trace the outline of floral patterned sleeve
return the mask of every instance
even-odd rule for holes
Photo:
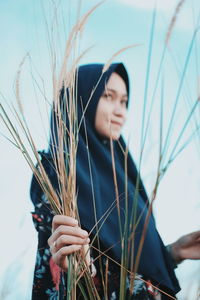
[[[34,176],[33,176],[30,193],[31,195],[31,199],[34,205],[35,210],[32,213],[33,220],[35,227],[38,232],[38,247],[36,257],[36,263],[35,268],[32,295],[32,300],[41,299],[57,299],[58,293],[58,286],[56,282],[56,276],[58,276],[59,271],[57,266],[53,264],[49,247],[47,241],[51,234],[51,227],[52,221],[54,214],[51,208],[47,198],[37,182]],[[56,188],[55,173],[52,167],[50,155],[46,153],[42,152],[41,155],[42,159],[42,163],[48,174],[50,179]]]

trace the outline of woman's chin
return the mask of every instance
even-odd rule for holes
[[[112,133],[111,138],[111,139],[115,141],[119,139],[120,137],[120,132],[115,132],[117,133]]]

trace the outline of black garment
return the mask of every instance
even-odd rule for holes
[[[93,93],[82,122],[80,127],[78,148],[77,155],[77,176],[78,206],[79,214],[82,226],[88,231],[92,231],[93,236],[98,229],[98,233],[101,244],[101,252],[110,249],[107,253],[114,259],[120,262],[121,258],[121,250],[120,223],[123,232],[124,231],[126,218],[128,218],[127,234],[131,236],[133,226],[129,225],[133,223],[132,215],[135,213],[139,221],[134,236],[134,251],[131,244],[130,242],[130,251],[134,252],[134,258],[136,257],[148,209],[148,199],[134,163],[129,153],[127,159],[127,194],[125,186],[125,173],[124,169],[126,159],[124,153],[126,146],[122,138],[117,141],[113,142],[117,183],[118,187],[120,212],[121,219],[119,224],[118,212],[116,204],[116,194],[114,185],[110,142],[99,136],[94,127],[94,123],[96,111],[99,99],[112,72],[116,72],[124,79],[129,95],[129,87],[128,76],[124,67],[122,64],[112,64],[106,72],[102,73],[103,65],[96,64],[81,66],[78,70],[76,79],[77,81],[77,86],[78,118],[80,123],[83,110],[86,107],[92,91]],[[170,258],[156,229],[155,222],[152,214],[149,221],[138,269],[139,274],[143,274],[146,278],[150,278],[153,282],[173,295],[178,292],[180,288],[171,263]],[[55,133],[55,138],[50,140],[49,157],[58,145],[57,142],[55,124],[55,115],[53,111],[52,115],[51,124],[52,131]],[[33,178],[31,190],[32,200],[36,206],[41,203],[41,199],[35,196],[39,187]],[[61,107],[67,102],[64,92],[61,92]],[[52,180],[56,188],[57,186],[57,180],[53,169],[49,170],[53,175]],[[87,146],[85,127],[87,132],[88,145]],[[112,207],[112,211],[108,214],[105,213]],[[66,118],[66,127],[70,126]],[[97,227],[95,224],[100,220]]]
[[[34,224],[38,231],[39,235],[39,240],[34,277],[32,296],[32,300],[62,300],[67,299],[66,295],[67,291],[67,274],[61,273],[59,286],[54,282],[51,267],[51,254],[47,242],[47,240],[51,233],[51,226],[53,215],[50,209],[48,201],[41,190],[41,194],[38,193],[34,195],[43,202],[36,203],[35,208],[33,215]],[[109,284],[107,290],[107,299],[118,299],[119,297],[120,267],[111,261],[109,261],[108,282]],[[132,300],[154,300],[153,295],[148,291],[148,287],[142,280],[142,276],[137,274],[137,279],[134,280],[134,290],[129,299]],[[99,261],[95,260],[99,252],[91,250],[91,259],[93,259],[97,272],[93,280],[99,296],[101,300],[106,300],[104,295],[105,291],[102,284],[102,276],[99,265]],[[102,256],[101,261],[103,272],[105,274],[107,260],[105,256]],[[78,287],[77,290],[77,300],[83,300],[84,298]],[[129,290],[129,280],[127,280],[127,300],[130,295]],[[85,284],[83,279],[80,280],[83,287]]]

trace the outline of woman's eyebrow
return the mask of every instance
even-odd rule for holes
[[[111,89],[112,88],[107,88],[106,87],[105,92],[109,91],[115,93],[115,94],[119,94],[117,90]],[[128,97],[127,93],[123,94],[120,94],[122,97]]]

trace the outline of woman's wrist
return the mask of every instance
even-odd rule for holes
[[[183,261],[183,257],[182,259],[180,251],[178,244],[177,246],[177,242],[170,244],[166,246],[167,249],[171,257],[175,268],[176,268],[178,264],[179,264]]]

